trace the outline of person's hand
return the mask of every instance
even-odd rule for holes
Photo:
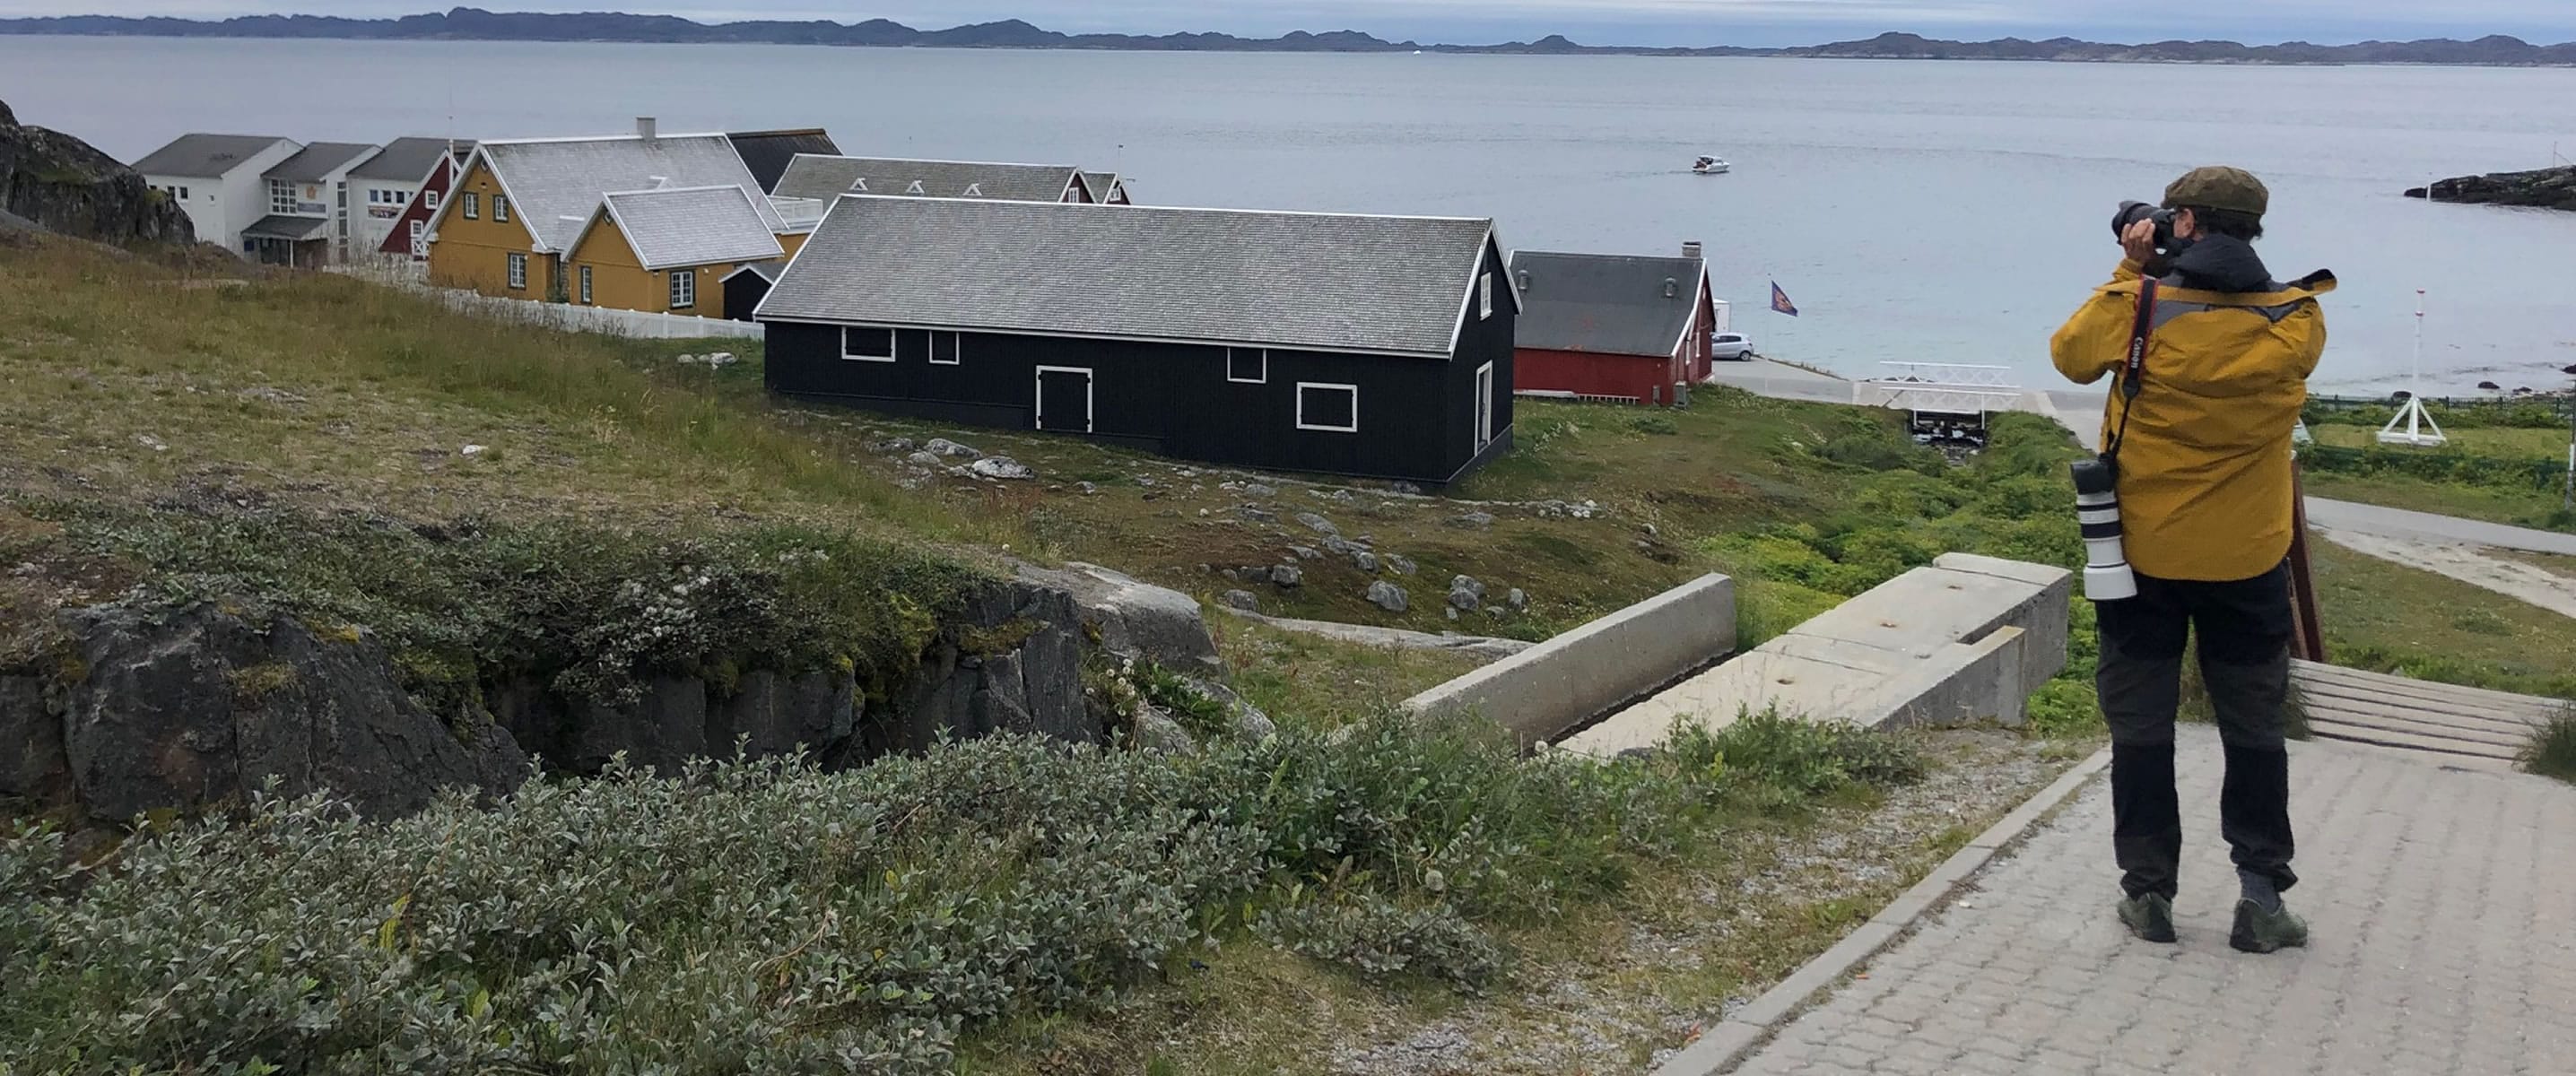
[[[2119,241],[2128,259],[2142,266],[2147,265],[2157,257],[2156,242],[2156,223],[2151,220],[2140,220],[2131,224],[2122,234]]]

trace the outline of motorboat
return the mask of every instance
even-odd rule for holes
[[[1722,158],[1704,155],[1697,158],[1691,169],[1695,174],[1710,175],[1727,174],[1732,166]]]

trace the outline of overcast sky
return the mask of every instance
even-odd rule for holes
[[[2576,0],[944,0],[883,0],[861,3],[802,0],[483,0],[476,5],[495,10],[623,10],[675,14],[707,21],[759,18],[858,20],[880,16],[927,28],[1015,17],[1065,31],[1167,32],[1204,29],[1266,36],[1292,30],[1359,29],[1385,37],[1467,43],[1566,33],[1589,44],[1792,44],[1871,35],[1888,29],[1966,38],[2071,36],[2118,41],[2225,37],[2259,43],[2295,39],[2334,44],[2370,38],[2471,37],[2503,32],[2546,43],[2576,39]],[[282,12],[378,17],[442,9],[439,0],[0,0],[0,15],[116,14],[209,17]]]

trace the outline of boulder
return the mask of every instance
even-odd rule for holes
[[[1406,613],[1409,609],[1409,598],[1405,590],[1385,580],[1372,581],[1366,592],[1366,599],[1383,610],[1394,613]]]
[[[1492,514],[1480,511],[1473,511],[1452,517],[1448,522],[1450,526],[1466,529],[1489,529],[1496,519]]]
[[[1526,609],[1528,602],[1527,596],[1521,588],[1511,588],[1508,592],[1504,604],[1510,609],[1516,611]]]
[[[1219,599],[1219,603],[1226,607],[1246,611],[1258,611],[1258,598],[1249,591],[1236,589],[1224,592]]]
[[[142,243],[185,245],[196,242],[192,222],[181,206],[150,186],[133,170],[78,138],[41,127],[19,124],[5,104],[0,102],[0,214],[22,218],[45,230],[84,239],[120,245]]]
[[[56,712],[72,795],[92,818],[121,819],[161,809],[196,810],[241,801],[274,777],[279,793],[292,796],[329,789],[368,817],[390,817],[426,806],[444,788],[467,788],[487,795],[507,792],[528,774],[528,760],[511,736],[490,722],[469,715],[452,726],[408,695],[383,648],[360,634],[325,639],[282,615],[257,621],[205,604],[169,614],[102,606],[63,614],[85,675],[62,687]]]
[[[1407,577],[1415,575],[1418,569],[1415,561],[1401,555],[1389,553],[1384,555],[1384,560],[1388,570],[1392,571],[1398,575]]]
[[[1132,743],[1136,749],[1149,752],[1183,755],[1195,755],[1199,749],[1193,737],[1178,721],[1161,709],[1149,705],[1143,707],[1134,719]]]
[[[1302,585],[1303,577],[1302,569],[1294,565],[1282,564],[1269,569],[1272,583],[1284,589],[1293,589]]]
[[[1232,735],[1248,740],[1258,741],[1276,733],[1276,723],[1263,711],[1245,700],[1228,686],[1215,681],[1192,677],[1184,677],[1185,686],[1221,704],[1227,711],[1228,730]]]
[[[1035,471],[1007,456],[986,456],[974,460],[968,467],[971,472],[982,477],[1003,480],[1026,480],[1034,477]]]
[[[1300,560],[1308,561],[1319,559],[1325,555],[1322,551],[1309,547],[1292,545],[1288,551]]]
[[[870,451],[885,454],[907,454],[915,451],[916,445],[912,439],[904,437],[896,437],[870,443],[867,447]]]
[[[1323,516],[1309,512],[1301,512],[1293,516],[1297,522],[1320,534],[1330,536],[1339,536],[1338,528]]]
[[[914,451],[907,456],[907,461],[918,466],[929,467],[942,466],[941,457],[927,451]]]
[[[1085,618],[1070,587],[1024,577],[991,586],[968,600],[965,608],[927,651],[904,699],[888,713],[870,712],[860,723],[858,745],[866,755],[923,750],[944,737],[963,739],[1001,733],[1033,734],[1076,743],[1099,743],[1107,733],[1086,707],[1080,682]]]
[[[922,446],[923,450],[935,456],[944,457],[974,459],[984,455],[978,450],[945,438],[933,438]]]
[[[1224,668],[1198,602],[1185,593],[1145,583],[1110,569],[1091,564],[1069,563],[1059,572],[1022,565],[1017,571],[1021,580],[1064,589],[1079,610],[1081,623],[1091,630],[1101,649],[1120,657],[1140,658],[1180,671],[1222,675]]]
[[[2438,201],[2576,210],[2576,166],[2560,166],[2547,169],[2468,176],[2442,180],[2430,185],[2406,190],[2404,196]]]
[[[1377,554],[1366,550],[1359,550],[1351,554],[1355,565],[1360,571],[1372,573],[1378,571],[1381,565],[1380,559]]]
[[[1278,490],[1265,484],[1255,482],[1243,484],[1241,492],[1248,497],[1268,497],[1275,496]]]
[[[1472,612],[1481,607],[1486,591],[1485,584],[1469,576],[1461,575],[1453,577],[1448,594],[1448,604],[1459,611]]]

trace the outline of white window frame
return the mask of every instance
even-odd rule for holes
[[[506,194],[495,193],[491,201],[494,221],[498,223],[505,223],[509,221],[509,204]]]
[[[841,329],[841,357],[848,361],[896,363],[896,331],[890,327],[846,326]],[[883,354],[852,352],[850,335],[854,331],[884,333],[885,349]]]
[[[480,219],[480,202],[478,194],[472,191],[461,192],[462,203],[460,207],[460,212],[465,219],[472,220]]]
[[[1048,373],[1078,373],[1084,376],[1086,391],[1086,420],[1082,432],[1087,433],[1095,432],[1096,410],[1096,378],[1091,368],[1040,365],[1035,367],[1033,379],[1032,415],[1033,427],[1043,431],[1043,378]]]
[[[1226,380],[1231,383],[1254,384],[1267,384],[1267,371],[1268,349],[1244,348],[1229,347],[1224,349],[1226,366],[1225,370]],[[1260,362],[1260,374],[1254,378],[1246,379],[1235,376],[1234,361],[1238,352],[1252,352],[1258,355]]]
[[[595,305],[594,276],[593,267],[588,265],[580,265],[577,270],[578,274],[579,299],[580,305]]]
[[[1493,438],[1492,425],[1494,414],[1494,364],[1490,361],[1483,364],[1474,372],[1473,383],[1477,396],[1473,409],[1475,431],[1474,448],[1480,453],[1491,444]]]
[[[1296,382],[1295,419],[1295,428],[1299,430],[1326,432],[1358,433],[1358,408],[1359,388],[1356,384],[1304,382]],[[1306,419],[1304,408],[1307,391],[1312,390],[1342,390],[1350,396],[1350,426],[1341,426],[1311,424]]]
[[[300,204],[294,184],[284,180],[272,178],[268,180],[270,200],[270,213],[277,215],[295,215]]]
[[[926,332],[927,342],[927,362],[932,365],[960,365],[962,361],[962,339],[959,333],[952,331],[945,332],[933,330]],[[940,358],[943,337],[948,344],[947,353],[949,357],[944,360]]]
[[[696,296],[695,269],[684,268],[670,271],[668,278],[670,309],[694,309]]]
[[[441,199],[440,191],[435,190],[424,190],[421,195],[425,209],[436,210],[439,206]]]
[[[1490,318],[1494,310],[1493,297],[1493,274],[1488,272],[1480,275],[1479,284],[1480,320]]]
[[[525,253],[511,252],[506,255],[508,287],[513,290],[526,290],[528,277],[528,257]]]

